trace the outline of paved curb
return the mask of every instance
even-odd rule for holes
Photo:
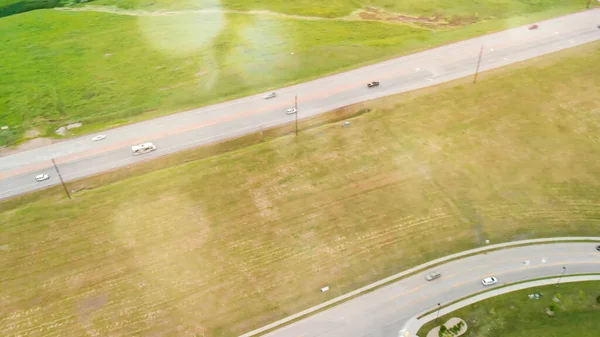
[[[439,312],[434,312],[420,319],[416,318],[435,308],[431,308],[414,316],[406,322],[402,329],[399,333],[398,337],[418,337],[416,334],[423,325],[433,320],[437,317],[447,314],[469,305],[492,297],[520,290],[538,286],[555,284],[559,280],[564,283],[587,281],[600,281],[600,274],[593,274],[595,275],[590,275],[563,277],[555,277],[547,279],[521,283],[510,286],[503,287],[498,289],[487,291],[483,293],[466,299],[443,308]]]
[[[347,299],[394,281],[398,280],[405,276],[430,267],[436,265],[470,255],[495,249],[530,244],[539,244],[559,242],[578,241],[600,241],[600,237],[560,237],[558,238],[547,238],[527,240],[515,241],[491,245],[486,246],[450,255],[422,264],[363,287],[335,298],[290,316],[239,336],[240,337],[248,337],[263,333],[263,332],[277,328],[302,317],[307,316],[332,305],[337,304]]]

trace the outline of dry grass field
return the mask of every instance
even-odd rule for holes
[[[25,198],[0,204],[0,330],[6,336],[234,336],[427,260],[490,242],[563,235],[594,235],[600,232],[600,83],[600,43],[595,43],[481,75],[477,86],[467,79],[412,93],[360,104],[373,110],[352,119],[349,128],[333,123],[256,144],[242,149],[123,180],[76,193],[70,202],[57,188],[39,200]],[[332,288],[327,294],[318,291],[326,284]]]

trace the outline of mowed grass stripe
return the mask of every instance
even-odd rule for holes
[[[2,203],[0,220],[5,248],[0,261],[1,299],[5,304],[0,329],[10,335],[49,336],[168,334],[186,336],[229,336],[238,335],[407,268],[441,256],[494,242],[538,237],[597,234],[600,229],[599,154],[598,75],[600,43],[593,43],[483,74],[476,86],[466,79],[419,91],[359,104],[372,110],[352,119],[349,128],[336,123],[306,130],[297,137],[285,136],[230,152],[75,193],[70,202],[59,189],[39,201]],[[325,294],[318,290],[327,284],[332,288]]]

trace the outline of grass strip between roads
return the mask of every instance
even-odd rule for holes
[[[464,301],[468,299],[482,294],[487,292],[504,288],[520,284],[532,282],[540,280],[550,279],[557,278],[558,275],[555,276],[545,277],[531,279],[502,285],[493,288],[485,289],[476,293],[466,296],[444,304],[437,308],[428,311],[420,315],[416,318],[420,319],[437,311],[445,308],[457,303]],[[582,274],[569,274],[564,276],[565,278],[579,276],[596,275],[600,275],[596,273],[586,273]]]
[[[6,320],[0,321],[0,330],[9,335],[52,336],[150,334],[224,336],[237,336],[436,258],[484,245],[486,239],[493,243],[544,237],[593,236],[600,232],[600,161],[598,105],[600,43],[594,43],[481,74],[476,86],[469,78],[422,90],[363,103],[350,109],[370,111],[350,119],[352,125],[342,128],[339,122],[306,129],[297,136],[287,135],[262,140],[260,136],[236,143],[223,153],[205,148],[187,153],[188,163],[154,161],[145,163],[145,171],[116,171],[68,185],[78,191],[69,201],[59,188],[1,203],[0,281]],[[318,290],[327,284],[331,289],[324,294]]]
[[[433,320],[422,326],[417,335],[423,337],[432,329],[452,317],[457,317],[466,321],[468,329],[464,336],[490,337],[494,336],[513,337],[538,336],[590,337],[596,335],[598,318],[600,314],[600,282],[596,281],[562,282],[558,288],[555,284],[533,287],[515,291],[489,298],[456,310],[440,317],[438,321]],[[527,295],[537,293],[543,296],[539,299],[530,299]],[[551,317],[547,312],[550,307],[554,313]]]

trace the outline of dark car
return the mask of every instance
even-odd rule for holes
[[[370,88],[374,87],[379,86],[380,83],[376,81],[374,81],[369,83],[366,85]]]
[[[600,245],[597,245],[596,248],[597,251],[600,251]]]

